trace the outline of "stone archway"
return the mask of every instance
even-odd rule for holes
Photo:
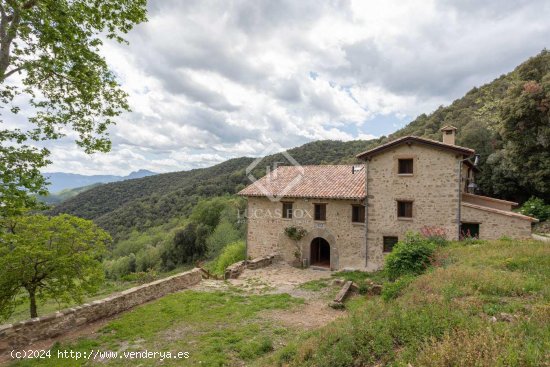
[[[329,247],[330,259],[330,270],[335,270],[339,269],[339,259],[338,248],[336,238],[329,230],[322,228],[316,228],[308,231],[307,235],[300,241],[302,249],[302,255],[304,259],[306,259],[308,264],[312,265],[311,250],[311,246],[313,239],[320,238],[328,243]]]
[[[316,237],[311,241],[310,246],[310,265],[314,266],[325,267],[330,268],[330,244],[324,238],[320,237]]]

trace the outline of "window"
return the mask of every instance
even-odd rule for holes
[[[413,202],[411,201],[398,201],[397,204],[397,216],[401,218],[412,218],[413,214],[412,212],[413,206]]]
[[[383,237],[383,252],[390,252],[392,251],[394,246],[398,241],[398,237],[392,236]]]
[[[326,204],[314,204],[314,219],[318,221],[325,221],[326,219]]]
[[[480,224],[478,223],[461,223],[461,230],[460,237],[461,239],[474,238],[479,238],[479,234]]]
[[[398,162],[398,174],[413,174],[413,159],[399,159]]]
[[[291,219],[292,219],[293,215],[293,211],[292,206],[293,208],[293,203],[289,202],[283,202],[282,205],[283,205],[282,212],[282,218]]]
[[[363,205],[352,205],[352,222],[360,223],[364,223],[365,221],[365,206]]]

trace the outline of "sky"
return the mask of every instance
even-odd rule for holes
[[[257,0],[251,1],[149,0],[149,21],[136,27],[127,37],[129,46],[106,42],[102,52],[128,94],[132,112],[122,115],[109,131],[114,148],[107,154],[86,155],[68,138],[48,144],[53,162],[45,171],[87,174],[125,174],[140,168],[162,173],[208,166],[239,156],[258,156],[321,139],[349,140],[374,138],[392,133],[423,113],[428,113],[459,98],[473,87],[489,82],[550,45],[550,1],[520,1],[503,0],[415,1]]]

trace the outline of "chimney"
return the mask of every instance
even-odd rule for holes
[[[454,145],[455,145],[455,141],[457,128],[453,126],[449,125],[447,125],[440,129],[441,132],[442,130],[443,138],[442,142],[445,144]]]

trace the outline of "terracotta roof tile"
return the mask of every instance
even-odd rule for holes
[[[245,196],[301,197],[316,198],[355,199],[363,199],[365,196],[365,177],[362,165],[356,165],[356,171],[355,173],[351,172],[354,166],[350,165],[313,165],[311,166],[280,166],[275,170],[239,192],[238,195]]]

